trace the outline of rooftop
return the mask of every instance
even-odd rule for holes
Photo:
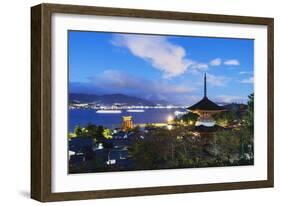
[[[206,110],[217,111],[221,111],[225,110],[225,108],[221,106],[218,105],[210,100],[205,96],[200,101],[193,105],[187,108],[187,109],[191,111],[198,110]]]
[[[200,110],[217,111],[221,111],[225,110],[225,108],[221,106],[218,105],[212,101],[208,99],[207,94],[207,90],[206,77],[206,73],[204,76],[204,96],[200,101],[193,105],[187,108],[187,109],[191,111]]]

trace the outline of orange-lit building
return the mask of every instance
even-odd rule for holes
[[[133,128],[132,116],[123,116],[122,129],[123,131],[127,131]]]

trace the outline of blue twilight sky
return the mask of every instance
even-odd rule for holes
[[[76,93],[101,94],[112,94],[119,93],[144,98],[150,100],[165,100],[171,103],[186,105],[190,105],[201,99],[203,94],[203,78],[205,72],[207,75],[208,98],[216,102],[247,102],[247,96],[253,92],[254,40],[244,39],[216,38],[180,36],[144,35],[99,32],[69,31],[69,92]]]

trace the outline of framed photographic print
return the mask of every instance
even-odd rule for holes
[[[31,142],[31,197],[42,202],[53,201],[148,195],[273,187],[274,172],[273,157],[274,152],[273,129],[273,19],[267,18],[128,9],[49,4],[41,4],[31,8],[31,71],[32,75],[31,90],[32,129]]]

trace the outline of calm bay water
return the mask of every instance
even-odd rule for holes
[[[122,120],[122,116],[132,116],[133,120],[133,123],[137,124],[154,123],[162,123],[166,122],[169,116],[175,116],[174,112],[177,111],[185,112],[185,109],[170,109],[165,108],[161,109],[145,109],[144,112],[127,112],[126,110],[122,110],[122,113],[116,114],[108,113],[106,114],[96,113],[96,110],[92,109],[81,109],[69,110],[69,132],[73,131],[76,125],[85,126],[89,123],[105,126],[109,128],[113,128],[120,127]]]

